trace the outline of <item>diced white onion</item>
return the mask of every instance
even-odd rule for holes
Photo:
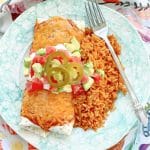
[[[45,90],[49,90],[50,89],[50,85],[48,84],[44,84],[43,87]]]
[[[33,61],[34,56],[35,58],[36,53],[33,52],[30,56],[30,57]]]

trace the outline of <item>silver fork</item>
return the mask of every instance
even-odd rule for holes
[[[136,95],[125,73],[122,67],[118,57],[117,56],[107,37],[108,33],[108,27],[104,18],[101,10],[99,6],[98,5],[97,0],[91,0],[91,2],[89,1],[85,2],[85,7],[89,23],[95,34],[103,39],[108,47],[113,58],[123,79],[127,88],[129,94],[131,98],[133,105],[135,111],[137,116],[139,119],[143,124],[143,125],[147,125],[148,121],[148,119],[145,112]]]

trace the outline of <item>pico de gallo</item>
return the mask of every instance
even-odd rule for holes
[[[40,49],[35,52],[30,52],[29,56],[25,57],[24,60],[24,74],[26,78],[27,76],[26,88],[29,92],[41,90],[45,89],[46,90],[57,93],[62,92],[71,92],[74,94],[78,93],[79,94],[83,92],[88,91],[94,82],[96,83],[100,82],[101,78],[104,78],[104,71],[100,69],[98,70],[94,70],[93,63],[91,62],[83,63],[81,60],[81,55],[80,44],[75,37],[73,37],[70,43],[59,44],[55,46],[49,46],[45,48]]]

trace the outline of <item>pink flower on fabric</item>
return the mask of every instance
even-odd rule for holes
[[[16,132],[12,129],[11,129],[9,125],[5,124],[2,124],[2,127],[8,131],[11,135],[16,135]]]

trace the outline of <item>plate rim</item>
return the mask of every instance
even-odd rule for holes
[[[142,40],[142,39],[139,34],[135,28],[129,20],[124,16],[120,13],[106,6],[99,6],[101,7],[105,8],[104,9],[119,15],[119,16],[125,20],[126,20],[127,23],[130,24],[131,28],[132,26],[132,31],[133,29],[135,33],[137,38],[139,39],[141,43],[140,43],[144,49],[144,53],[146,53],[145,56],[147,56],[147,61],[150,65],[150,62],[148,60],[148,54],[145,48],[144,43]],[[11,25],[12,27],[14,23],[18,21],[17,20],[21,17],[22,17],[22,15],[34,8],[35,8],[37,7],[33,6],[27,10],[20,15],[10,26],[9,28],[11,28]],[[17,131],[15,130],[16,133],[22,138],[29,143],[29,141],[25,138],[24,138],[22,133],[19,132],[21,131]],[[138,121],[135,121],[131,128],[127,131],[126,132],[121,138],[120,136],[120,140],[125,136],[127,135],[125,134],[129,134],[128,133],[137,122]],[[14,131],[14,127],[11,126],[5,119],[6,118],[3,118],[3,117],[0,113],[0,115],[3,119]],[[8,32],[10,31],[8,29],[6,32],[3,36],[0,41],[4,38],[5,38],[5,34]],[[31,11],[35,11],[37,10],[33,10]],[[36,147],[38,146],[32,145]],[[117,144],[116,142],[114,145]]]

